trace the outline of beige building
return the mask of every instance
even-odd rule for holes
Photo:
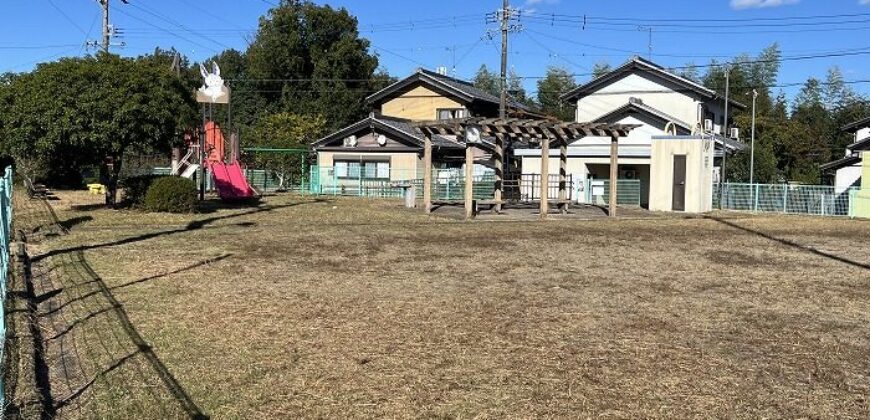
[[[422,178],[421,165],[424,139],[422,133],[414,126],[414,122],[473,117],[494,117],[498,115],[499,98],[474,87],[471,83],[442,74],[421,69],[414,74],[368,97],[367,102],[371,109],[369,117],[323,138],[312,144],[317,156],[317,162],[320,178],[341,187],[384,184]],[[433,136],[434,162],[435,169],[455,168],[460,171],[464,162],[465,145],[452,136]],[[489,162],[491,143],[484,142],[476,150],[475,172],[483,171]],[[509,110],[512,114],[529,112],[523,105],[512,103]]]

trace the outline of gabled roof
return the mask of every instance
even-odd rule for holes
[[[373,94],[366,98],[367,103],[372,103],[377,102],[406,88],[416,83],[422,83],[432,87],[437,90],[458,98],[467,103],[478,101],[497,105],[500,104],[500,98],[476,87],[470,82],[423,69],[418,69],[414,74],[391,85]],[[512,101],[507,104],[511,108],[528,111],[528,106]]]
[[[658,65],[652,62],[639,57],[634,57],[618,68],[595,79],[561,96],[561,99],[568,101],[575,100],[589,95],[605,86],[614,82],[634,72],[643,72],[651,74],[675,84],[686,90],[712,100],[724,100],[724,98],[715,91],[690,80],[667,71],[664,67]],[[736,107],[743,109],[747,109],[747,106],[739,102],[729,98],[729,103]]]
[[[422,132],[409,120],[386,117],[372,114],[368,117],[318,140],[311,145],[316,150],[325,146],[329,143],[346,137],[354,134],[366,128],[375,128],[393,136],[398,139],[414,147],[422,148],[424,143]],[[457,142],[443,136],[432,136],[432,145],[439,148],[465,148]]]
[[[864,118],[846,125],[841,128],[841,131],[854,133],[863,128],[870,127],[870,117]]]
[[[852,155],[835,161],[820,165],[820,169],[823,171],[838,170],[846,167],[853,166],[862,162],[862,159],[856,155]]]
[[[645,115],[654,118],[660,122],[663,129],[667,123],[672,122],[679,128],[686,132],[691,132],[692,128],[689,124],[656,109],[644,104],[640,99],[632,98],[629,103],[606,114],[596,119],[595,122],[615,122],[625,116],[636,113]]]
[[[870,138],[869,138],[853,143],[847,146],[847,149],[853,151],[863,151],[870,150]]]

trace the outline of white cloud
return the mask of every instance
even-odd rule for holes
[[[524,14],[528,14],[530,15],[535,14],[538,10],[536,6],[545,5],[553,5],[558,4],[561,0],[526,0],[522,7],[520,9]]]
[[[734,9],[739,10],[752,8],[756,8],[777,7],[786,5],[799,3],[801,0],[731,0],[730,6]],[[870,3],[870,0],[859,0],[863,2]]]

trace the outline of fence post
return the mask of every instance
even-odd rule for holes
[[[758,212],[758,208],[760,191],[760,184],[753,184],[755,185],[750,184],[754,195],[753,200],[753,212],[757,213]]]
[[[783,213],[787,214],[788,212],[788,206],[787,208],[788,200],[788,185],[784,183],[783,188]]]

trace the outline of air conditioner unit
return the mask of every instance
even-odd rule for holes
[[[715,125],[714,123],[713,129],[713,133],[717,135],[721,135],[722,133],[722,126],[720,125]]]
[[[730,131],[730,138],[737,140],[739,139],[739,129],[737,128],[731,128]]]
[[[704,131],[708,133],[712,132],[713,131],[713,127],[714,125],[712,120],[710,119],[705,119],[704,122]]]
[[[620,179],[630,180],[634,180],[637,179],[638,175],[636,170],[630,169],[628,170],[621,170],[620,173]]]

